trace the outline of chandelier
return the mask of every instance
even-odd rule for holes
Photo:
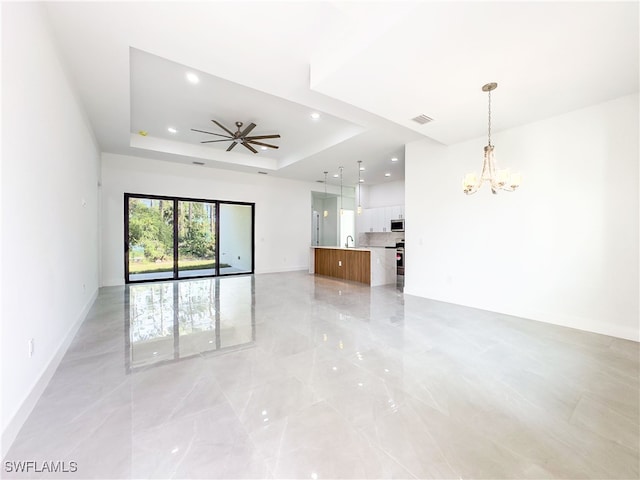
[[[463,192],[468,195],[475,193],[482,185],[485,181],[489,182],[493,194],[497,194],[499,190],[514,191],[520,184],[522,176],[518,173],[511,174],[508,169],[503,170],[499,170],[494,156],[494,145],[491,144],[491,92],[497,88],[497,83],[493,82],[484,85],[481,90],[488,93],[488,143],[484,148],[484,156],[482,170],[479,180],[474,172],[466,174],[463,180]]]

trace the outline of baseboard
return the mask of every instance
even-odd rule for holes
[[[640,332],[638,328],[631,328],[619,325],[613,325],[601,322],[596,319],[564,315],[551,312],[542,312],[525,310],[513,311],[507,311],[498,309],[485,305],[472,305],[458,302],[454,300],[434,297],[427,297],[418,292],[411,290],[405,289],[404,296],[412,296],[435,301],[468,307],[510,316],[564,327],[636,342],[640,342]]]
[[[306,266],[298,266],[282,268],[273,269],[257,270],[256,269],[255,274],[284,273],[298,271],[304,271],[308,272],[309,268],[308,265],[304,265]]]
[[[42,374],[35,383],[31,390],[16,413],[7,425],[2,434],[1,449],[1,458],[5,457],[27,419],[55,373],[61,361],[66,353],[78,330],[86,318],[98,295],[98,289],[96,289],[89,300],[84,307]]]
[[[619,325],[613,325],[599,321],[595,319],[568,316],[564,315],[542,315],[531,312],[526,318],[537,321],[598,334],[636,342],[640,342],[640,333],[638,328],[629,328]]]
[[[103,279],[100,286],[102,287],[117,286],[121,286],[125,284],[124,277],[120,278],[114,278],[116,277],[112,278]]]

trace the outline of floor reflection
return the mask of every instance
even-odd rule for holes
[[[252,346],[255,342],[254,284],[255,280],[253,275],[130,285],[125,289],[125,364],[127,372],[138,369],[199,355]]]

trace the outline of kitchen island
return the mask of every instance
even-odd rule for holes
[[[396,253],[394,248],[378,247],[362,247],[352,248],[317,246],[313,246],[310,250],[309,272],[313,274],[324,275],[342,279],[354,281],[374,286],[396,283]]]

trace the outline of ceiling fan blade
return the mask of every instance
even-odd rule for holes
[[[278,149],[279,147],[279,146],[268,144],[262,142],[251,140],[246,140],[247,143],[249,143],[261,146]]]
[[[219,134],[206,131],[195,129],[190,129],[193,131],[197,132],[204,133],[217,136],[228,138],[233,138],[228,136]]]
[[[237,144],[238,143],[234,141],[227,149],[226,151],[231,151]]]
[[[215,120],[210,120],[217,125],[225,131],[230,135],[233,137],[234,135],[235,134],[221,124]]]
[[[254,154],[257,153],[259,152],[251,146],[247,143],[243,142],[242,145],[253,152]]]
[[[206,143],[223,142],[227,142],[231,140],[232,139],[223,139],[219,140],[214,140],[206,141],[202,141],[199,143]]]
[[[242,138],[246,137],[247,134],[256,127],[256,124],[252,123],[246,127],[240,134],[239,136]]]
[[[280,138],[280,135],[278,134],[274,134],[276,135],[265,135],[257,136],[245,137],[247,141],[248,140],[266,139],[275,138]]]

